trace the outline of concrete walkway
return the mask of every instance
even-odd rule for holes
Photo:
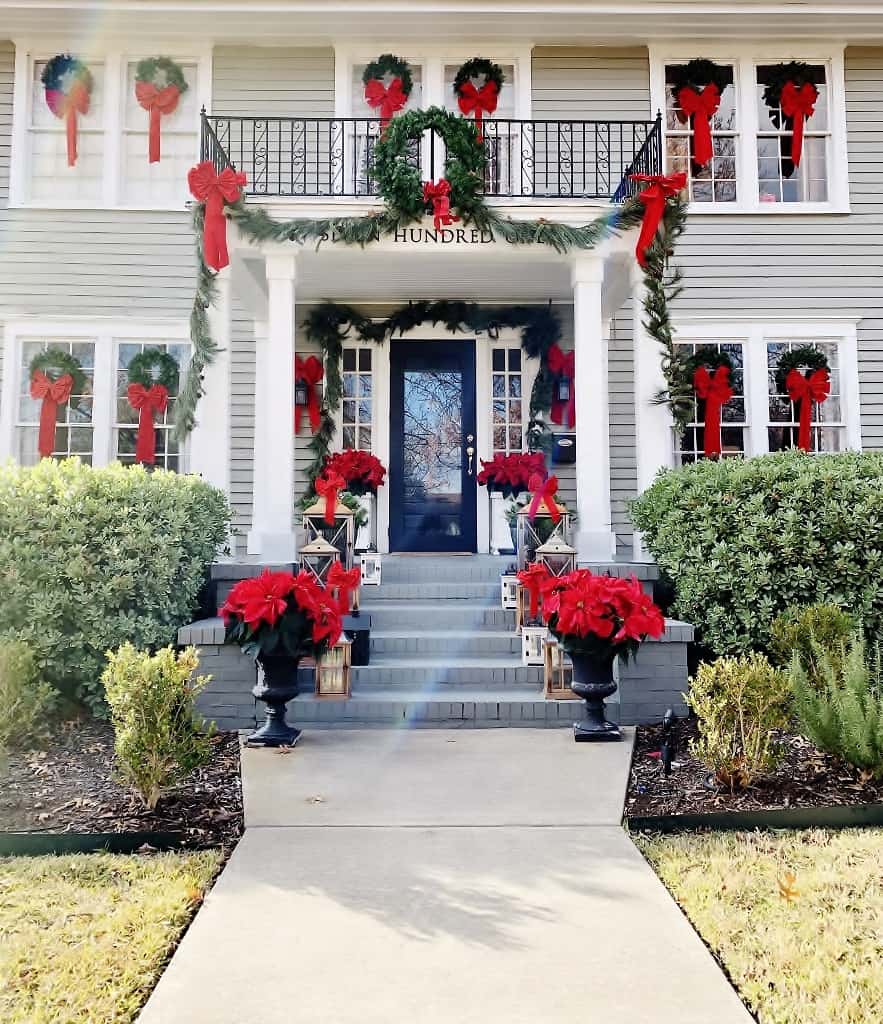
[[[749,1024],[751,1019],[697,936],[619,825],[633,737],[618,745],[575,745],[568,730],[498,730],[479,731],[335,731],[307,733],[292,752],[245,750],[243,761],[247,830],[140,1017],[140,1024],[591,1024]]]

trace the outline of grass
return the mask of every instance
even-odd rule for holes
[[[173,853],[139,856],[101,854],[0,859],[0,1020],[7,1024],[128,1024],[133,1021],[159,977],[168,957],[220,866],[220,854],[211,851],[182,854]]]
[[[815,830],[787,833],[726,833],[661,837],[635,836],[635,841],[698,931],[726,969],[744,1001],[762,1024],[866,1024],[883,1019],[883,829],[833,831]]]

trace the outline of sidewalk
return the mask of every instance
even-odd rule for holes
[[[412,1024],[535,1024],[607,1021],[634,1024],[748,1024],[751,1019],[707,951],[618,824],[633,739],[618,745],[576,745],[566,730],[412,731],[376,730],[307,733],[292,752],[243,751],[247,831],[140,1017],[140,1024]]]

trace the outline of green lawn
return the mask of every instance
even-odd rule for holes
[[[125,1024],[132,1022],[153,987],[169,955],[219,868],[220,854],[213,852],[128,856],[104,854],[0,859],[0,1020],[5,1024]]]
[[[869,1024],[883,1020],[883,829],[832,831],[814,830],[784,833],[732,833],[662,837],[634,836],[636,842],[698,931],[723,964],[747,1005],[763,1024]]]

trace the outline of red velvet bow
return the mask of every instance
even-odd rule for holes
[[[713,152],[711,129],[711,120],[719,107],[721,98],[718,86],[714,83],[710,83],[698,92],[689,86],[682,87],[677,94],[677,101],[685,117],[693,119],[693,162],[701,168],[712,160]]]
[[[226,219],[224,215],[224,203],[235,203],[240,197],[240,190],[246,183],[246,175],[227,167],[218,175],[211,161],[203,161],[188,172],[188,184],[192,195],[205,205],[203,248],[205,261],[207,265],[218,271],[229,264],[226,237]]]
[[[558,487],[557,477],[553,475],[544,480],[540,474],[536,474],[530,479],[529,488],[531,495],[531,501],[528,512],[529,519],[534,521],[541,505],[545,505],[554,523],[558,523],[561,516],[555,497]]]
[[[325,498],[324,520],[327,525],[334,525],[338,496],[338,492],[346,485],[344,480],[338,473],[329,473],[317,478],[314,485],[317,495]]]
[[[385,130],[394,113],[400,110],[406,105],[408,97],[404,94],[402,80],[398,77],[394,77],[387,88],[381,79],[372,79],[365,84],[364,95],[369,106],[373,108],[379,108],[382,129]]]
[[[136,81],[135,86],[135,93],[137,101],[142,108],[149,112],[149,163],[155,163],[160,161],[160,122],[161,116],[173,113],[177,107],[179,101],[180,93],[178,86],[171,84],[159,90],[152,82]]]
[[[433,205],[434,225],[436,231],[461,219],[451,213],[450,202],[451,185],[446,179],[442,178],[436,183],[430,182],[424,182],[423,191],[423,200],[424,204],[431,202]]]
[[[729,366],[721,365],[711,374],[705,366],[698,366],[694,373],[693,382],[698,399],[705,401],[704,431],[704,456],[709,457],[719,457],[722,452],[721,429],[721,409],[733,396],[734,392],[729,381]]]
[[[684,172],[672,175],[656,175],[634,174],[630,175],[631,181],[648,183],[649,187],[643,190],[637,197],[645,206],[644,215],[638,240],[636,246],[636,257],[640,267],[646,267],[646,254],[657,233],[665,211],[666,199],[675,196],[686,187],[687,177]]]
[[[463,84],[458,95],[458,104],[461,111],[465,116],[474,113],[478,144],[483,142],[482,123],[483,114],[493,114],[497,107],[499,91],[496,83],[488,80],[479,91],[472,82],[468,81]]]
[[[335,561],[331,567],[326,582],[327,588],[331,591],[336,591],[336,597],[339,614],[346,615],[351,609],[351,594],[357,591],[360,584],[361,572],[360,566],[346,571],[339,561]]]
[[[42,400],[40,416],[38,440],[38,450],[41,457],[51,457],[54,447],[58,406],[67,402],[72,392],[73,378],[71,374],[66,373],[53,380],[40,370],[35,370],[31,377],[30,394],[34,400]]]
[[[314,432],[319,428],[321,420],[320,406],[316,386],[323,378],[323,367],[321,362],[314,354],[303,360],[296,355],[295,359],[295,381],[301,380],[305,383],[307,392],[307,409],[311,428]],[[300,432],[303,406],[295,405],[295,432]]]
[[[792,120],[792,130],[791,159],[795,167],[799,166],[802,154],[802,149],[805,121],[813,115],[818,97],[818,91],[815,85],[809,82],[805,83],[798,89],[794,82],[789,80],[785,82],[781,92],[780,103],[783,115]]]
[[[518,580],[527,591],[530,597],[529,618],[532,620],[537,618],[539,610],[539,600],[543,587],[552,577],[546,566],[538,562],[534,562],[524,570],[520,571],[517,575]]]
[[[157,383],[148,388],[139,383],[131,383],[127,390],[127,398],[132,408],[139,412],[139,419],[136,446],[136,460],[141,463],[151,465],[156,462],[155,415],[165,413],[168,401],[168,389],[163,385]]]
[[[575,427],[575,389],[573,384],[575,369],[575,351],[564,352],[556,342],[550,347],[547,357],[547,364],[550,371],[555,377],[568,379],[570,383],[570,397],[566,402],[557,398],[553,398],[550,416],[553,423],[571,428]]]
[[[84,83],[78,79],[73,81],[67,93],[57,90],[46,90],[46,103],[55,116],[65,120],[66,134],[67,162],[70,167],[75,166],[78,154],[77,149],[77,114],[85,115],[89,112],[90,104],[90,94]]]
[[[827,369],[821,367],[806,377],[796,366],[788,374],[785,382],[788,395],[792,402],[799,403],[799,414],[798,447],[807,452],[811,451],[811,423],[813,403],[823,403],[830,395],[830,377]]]

